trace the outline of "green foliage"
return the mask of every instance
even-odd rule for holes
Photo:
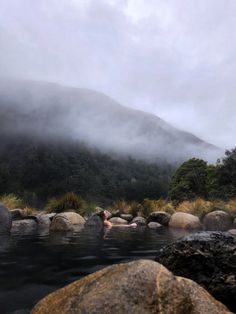
[[[195,199],[195,198],[200,197],[207,198],[207,163],[203,160],[194,158],[185,162],[179,167],[174,175],[171,180],[169,194],[171,199],[175,201],[179,201]]]
[[[47,204],[45,209],[49,212],[54,212],[59,213],[68,210],[72,209],[78,211],[81,209],[85,208],[86,203],[85,202],[81,197],[72,192],[68,192],[70,193],[67,193],[61,197],[56,199],[56,198],[49,200]]]
[[[0,203],[1,203],[8,208],[11,209],[21,208],[23,206],[23,202],[22,199],[21,199],[17,196],[11,193],[12,194],[6,194],[0,197]]]
[[[117,199],[123,199],[140,202],[145,198],[155,198],[164,197],[167,195],[170,178],[173,172],[173,168],[166,163],[158,164],[152,164],[130,158],[123,158],[116,156],[111,157],[94,149],[89,149],[84,145],[80,143],[62,141],[46,142],[19,137],[11,139],[12,138],[2,138],[0,145],[0,194],[8,193],[13,193],[18,195],[25,200],[28,206],[39,207],[44,207],[47,200],[53,197],[57,198],[66,193],[72,191],[89,201],[106,206],[110,204]]]

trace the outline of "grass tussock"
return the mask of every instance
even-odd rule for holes
[[[11,209],[22,208],[23,204],[23,201],[19,197],[14,194],[6,194],[0,197],[0,203],[1,203],[6,207],[9,209]]]
[[[113,205],[106,209],[111,212],[115,212],[115,211],[119,210],[123,213],[126,214],[130,214],[135,217],[136,216],[142,211],[142,205],[137,202],[133,201],[129,202],[124,200],[117,200],[112,203],[112,204]]]
[[[85,200],[81,197],[72,192],[70,192],[58,198],[53,198],[48,201],[46,205],[45,210],[48,212],[54,212],[58,213],[69,210],[74,210],[78,212],[82,211],[82,209],[86,208],[86,204]]]
[[[172,214],[175,212],[175,208],[173,204],[164,199],[155,200],[145,199],[142,204],[143,210],[143,214],[146,218],[147,217],[153,212],[158,211],[162,211]]]

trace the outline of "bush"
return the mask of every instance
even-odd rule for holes
[[[79,212],[86,207],[86,203],[84,200],[84,199],[72,192],[69,192],[59,198],[54,198],[49,200],[45,208],[48,212],[54,212],[58,213],[71,209],[75,210]]]
[[[21,208],[23,206],[23,202],[20,198],[13,194],[6,194],[0,197],[0,203],[1,203],[6,207],[9,209]]]

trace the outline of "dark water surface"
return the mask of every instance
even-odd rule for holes
[[[114,228],[105,234],[102,232],[97,232],[93,228],[82,230],[72,234],[68,234],[24,235],[12,235],[8,237],[0,237],[0,314],[8,313],[21,314],[29,313],[36,302],[49,293],[69,283],[104,267],[110,265],[117,263],[130,261],[142,258],[149,259],[154,259],[158,249],[172,242],[186,234],[186,232],[166,229],[152,230],[145,228],[129,229],[131,228]]]

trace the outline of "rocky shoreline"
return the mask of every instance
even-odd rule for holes
[[[192,314],[203,313],[231,313],[236,312],[234,301],[236,294],[236,251],[235,220],[228,213],[217,210],[208,214],[201,220],[194,215],[178,212],[172,215],[159,211],[151,213],[147,218],[125,214],[120,211],[110,214],[108,219],[115,225],[136,223],[138,228],[148,228],[152,229],[165,228],[177,228],[196,231],[195,233],[179,240],[163,248],[157,253],[156,262],[144,260],[111,266],[76,281],[70,285],[51,294],[38,303],[31,313],[101,313],[101,305],[103,308],[102,313],[123,313],[127,311],[131,313],[188,313]],[[87,219],[72,211],[60,213],[40,213],[36,215],[26,215],[20,208],[10,211],[0,204],[0,234],[24,234],[66,232],[72,232],[82,228],[103,228],[102,221],[96,213]]]

